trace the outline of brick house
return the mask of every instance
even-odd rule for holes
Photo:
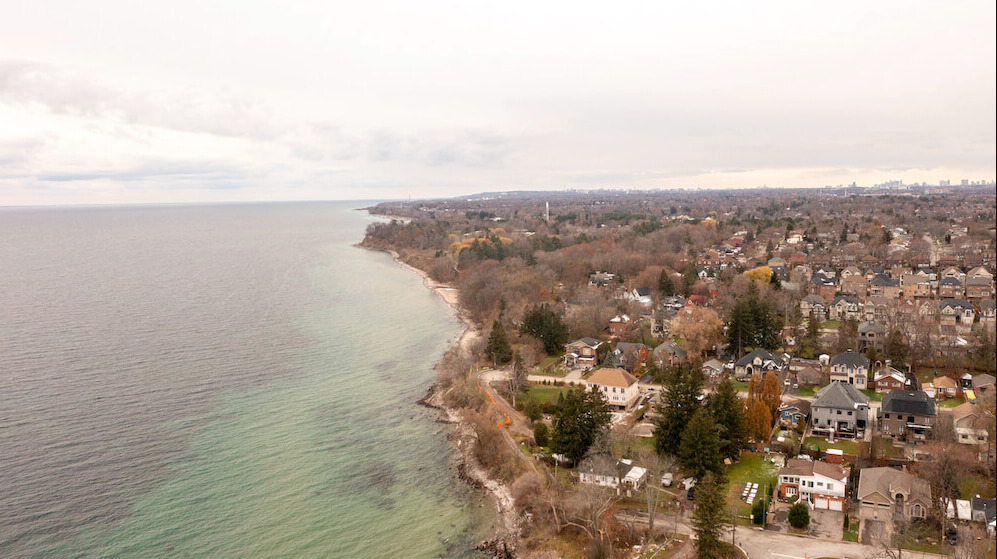
[[[883,398],[881,408],[878,414],[878,418],[881,434],[888,437],[916,443],[931,439],[937,416],[937,409],[935,400],[922,391],[904,390],[892,390]]]
[[[841,466],[817,460],[791,459],[778,471],[778,493],[780,497],[789,498],[796,496],[812,509],[816,509],[840,511],[844,510],[848,474]]]

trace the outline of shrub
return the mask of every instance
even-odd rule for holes
[[[796,502],[790,509],[788,516],[788,520],[793,527],[799,529],[807,527],[810,521],[809,512],[807,505],[801,502]]]
[[[753,524],[761,525],[764,521],[765,511],[765,499],[759,499],[754,502],[752,509],[751,515]]]
[[[532,421],[535,422],[539,420],[542,416],[543,412],[543,408],[537,401],[533,400],[528,400],[524,407],[524,415]]]

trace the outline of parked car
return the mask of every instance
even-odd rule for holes
[[[957,545],[958,539],[958,532],[956,526],[950,526],[947,530],[945,535],[945,539],[947,543],[951,546]]]
[[[673,474],[670,472],[668,472],[663,475],[661,482],[664,487],[670,487],[673,482]]]

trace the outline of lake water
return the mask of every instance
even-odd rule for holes
[[[383,254],[355,248],[371,219],[357,202],[92,208],[0,208],[0,557],[476,557],[472,546],[483,538],[491,520],[490,506],[453,476],[446,426],[436,422],[438,413],[415,404],[436,376],[432,367],[462,328],[448,307],[421,284],[421,279]]]

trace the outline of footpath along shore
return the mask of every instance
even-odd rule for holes
[[[496,509],[497,517],[489,538],[477,546],[480,550],[488,552],[501,559],[515,558],[519,542],[519,520],[509,488],[498,480],[491,477],[472,454],[477,438],[477,434],[470,422],[465,420],[461,410],[447,406],[438,381],[430,387],[428,394],[418,403],[441,410],[444,421],[455,426],[451,436],[458,451],[454,458],[459,478],[470,485],[485,490]],[[422,277],[424,286],[436,293],[456,314],[465,326],[455,343],[446,351],[459,354],[467,352],[483,335],[459,304],[459,291],[452,286],[435,281],[424,271],[405,262],[398,253],[391,249],[375,249],[389,253],[398,264],[413,271]]]

